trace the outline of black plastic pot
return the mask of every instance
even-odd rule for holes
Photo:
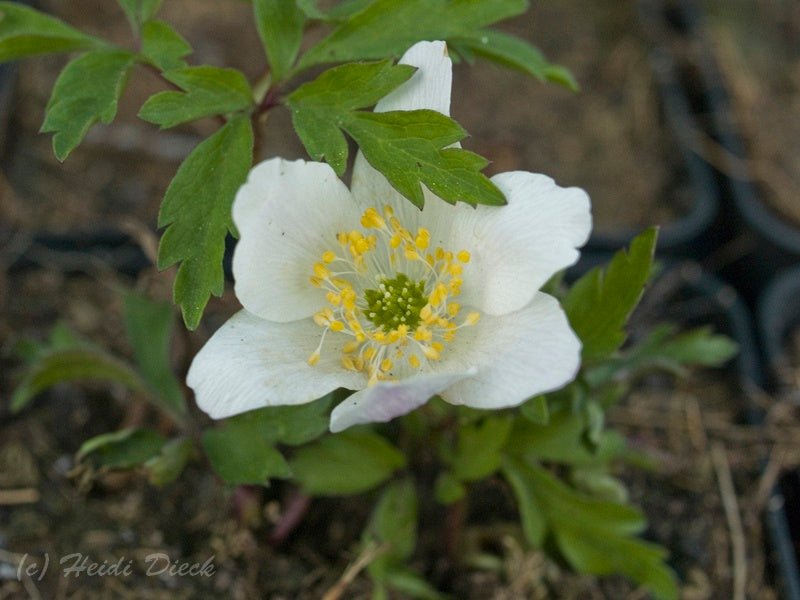
[[[765,363],[768,369],[768,379],[769,389],[774,392],[781,392],[787,388],[792,389],[791,371],[793,367],[787,348],[787,340],[790,334],[800,326],[800,266],[782,272],[767,286],[759,299],[757,317]],[[795,558],[794,567],[796,573],[799,567],[796,558],[800,553],[800,473],[796,470],[782,477],[779,485],[786,499],[788,522],[791,533],[792,550]],[[793,599],[800,598],[800,576],[795,583]]]
[[[661,279],[678,276],[677,296],[673,296],[663,315],[668,321],[673,310],[677,315],[686,314],[686,304],[697,306],[697,311],[689,318],[690,324],[712,324],[719,331],[733,338],[739,346],[739,352],[733,362],[732,372],[746,397],[753,397],[764,387],[765,379],[750,312],[742,299],[733,288],[718,278],[702,270],[699,265],[689,263],[675,266],[667,270]],[[789,487],[782,482],[771,493],[764,516],[764,523],[771,547],[771,560],[777,582],[780,586],[786,600],[800,600],[800,572],[797,561],[796,530],[792,528],[797,516],[791,507],[797,507],[799,487]],[[763,421],[763,413],[753,402],[745,408],[744,418],[753,425]],[[794,280],[794,293],[800,292],[800,270]],[[800,317],[800,307],[794,295],[795,317]],[[780,300],[788,303],[788,298],[784,297]]]
[[[705,161],[695,152],[699,144],[695,138],[698,130],[691,101],[680,79],[680,66],[665,37],[664,33],[669,24],[664,18],[659,2],[641,2],[640,19],[645,36],[650,47],[650,62],[658,88],[665,125],[672,135],[681,158],[681,169],[674,175],[692,190],[692,203],[688,211],[677,220],[661,225],[657,252],[664,256],[701,259],[713,250],[715,244],[710,232],[718,213],[719,201],[719,191],[712,171]],[[615,251],[628,244],[640,231],[624,231],[614,234],[594,234],[587,245],[587,251]],[[624,193],[624,182],[620,182],[620,193]]]
[[[733,281],[749,302],[754,302],[760,290],[777,273],[800,262],[800,227],[785,218],[766,204],[748,169],[745,144],[735,124],[730,97],[724,80],[704,31],[704,18],[695,2],[684,0],[671,0],[668,4],[671,19],[689,41],[694,68],[700,77],[706,113],[706,132],[724,151],[707,150],[717,156],[717,174],[722,190],[722,208],[726,216],[720,232],[732,248],[730,264],[721,271],[726,278]]]

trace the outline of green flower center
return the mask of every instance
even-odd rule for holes
[[[412,282],[405,273],[398,273],[392,279],[386,278],[380,283],[378,288],[365,290],[364,295],[368,308],[365,312],[366,318],[385,332],[395,329],[401,325],[405,325],[412,330],[421,322],[420,312],[428,302],[428,298],[425,292],[425,281]]]

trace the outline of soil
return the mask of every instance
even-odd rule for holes
[[[582,88],[577,94],[555,85],[546,85],[530,78],[483,61],[455,68],[452,114],[472,134],[465,146],[491,159],[490,173],[521,169],[549,174],[561,185],[584,187],[592,199],[595,232],[600,234],[627,233],[678,219],[687,212],[695,198],[684,174],[680,151],[660,113],[658,93],[648,58],[649,43],[643,36],[634,1],[608,3],[568,0],[561,2],[536,2],[527,14],[505,24],[504,29],[537,45],[549,59],[570,69]]]
[[[715,53],[730,93],[735,124],[745,137],[748,159],[745,165],[759,188],[764,202],[800,229],[800,98],[800,6],[791,0],[771,0],[755,3],[744,0],[705,0]]]
[[[269,543],[273,527],[294,500],[288,486],[226,489],[201,460],[164,489],[153,488],[142,473],[91,472],[76,466],[75,453],[87,437],[128,426],[147,425],[170,435],[174,428],[137,397],[115,387],[60,385],[35,400],[21,415],[10,417],[6,403],[0,403],[0,598],[320,598],[338,583],[357,556],[361,529],[373,503],[371,496],[314,502],[298,529],[281,544]],[[572,1],[539,5],[530,21],[510,22],[509,28],[540,43],[550,58],[572,68],[585,89],[579,96],[483,65],[457,71],[454,112],[474,135],[468,146],[495,159],[493,170],[524,168],[552,173],[562,185],[581,185],[590,190],[601,227],[637,226],[676,214],[663,201],[682,196],[674,184],[675,151],[663,138],[645,54],[635,34],[631,10],[617,17]],[[649,538],[670,548],[686,600],[728,599],[741,566],[733,567],[731,530],[723,506],[732,495],[718,474],[730,468],[744,533],[748,597],[765,600],[778,597],[764,576],[764,545],[758,516],[771,482],[761,475],[761,461],[772,457],[780,465],[796,463],[790,410],[776,411],[762,429],[740,425],[741,390],[732,390],[716,375],[702,373],[683,383],[651,378],[608,418],[661,466],[649,473],[625,468],[621,475],[650,520]],[[153,231],[160,196],[185,152],[215,125],[204,121],[164,135],[132,118],[144,98],[161,86],[157,81],[134,76],[130,97],[120,109],[120,123],[98,130],[62,166],[52,158],[48,139],[35,133],[61,59],[36,60],[24,64],[3,166],[0,221],[20,232],[103,228],[115,223],[134,230],[149,257],[157,243]],[[58,321],[121,356],[131,356],[123,332],[118,289],[131,286],[168,301],[173,273],[146,269],[133,281],[90,261],[79,274],[66,274],[63,265],[45,253],[37,254],[35,270],[8,272],[6,266],[27,247],[22,235],[0,246],[0,371],[0,397],[8,398],[21,364],[13,349],[25,338],[43,339]],[[646,596],[621,578],[579,577],[540,553],[522,549],[518,528],[511,523],[513,505],[507,488],[490,480],[480,492],[485,501],[470,512],[464,538],[495,554],[495,571],[480,571],[446,561],[443,557],[437,508],[425,507],[420,548],[413,565],[456,598],[507,600],[548,598],[630,600]],[[258,43],[254,31],[240,27],[247,4],[228,0],[224,12],[216,0],[170,0],[164,16],[199,13],[185,33],[195,47],[197,60],[236,66],[257,78],[264,65],[250,59]],[[129,33],[118,8],[105,0],[76,3],[51,0],[41,3],[74,23],[121,40]],[[177,335],[173,359],[180,376],[208,335],[239,307],[231,291],[211,302],[199,331]],[[76,551],[96,562],[132,561],[130,576],[64,578],[58,560]],[[156,551],[184,564],[203,563],[213,556],[213,577],[148,576],[146,558]],[[264,155],[302,156],[302,149],[283,135],[268,136]],[[371,586],[362,574],[347,585],[342,598],[370,598]],[[287,131],[286,111],[275,111],[276,132]],[[34,565],[35,577],[17,578],[17,569]],[[45,553],[50,557],[49,571],[38,579]],[[499,101],[518,97],[526,100],[509,107]],[[557,35],[568,22],[574,35]],[[497,507],[487,518],[486,506]]]

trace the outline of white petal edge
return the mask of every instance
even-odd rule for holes
[[[320,361],[312,368],[307,362],[308,356],[317,348],[322,331],[310,318],[287,323],[277,323],[261,319],[243,310],[236,314],[219,328],[195,357],[187,375],[187,383],[194,391],[198,406],[215,420],[266,406],[293,405],[310,402],[337,388],[359,389],[367,384],[363,375],[344,370],[340,364],[341,348],[335,347],[336,339],[327,338]]]
[[[448,55],[446,42],[441,41],[425,41],[417,43],[407,50],[398,63],[413,66],[418,69],[409,80],[379,101],[375,108],[376,113],[400,110],[408,111],[412,110],[428,109],[449,115],[450,109],[452,74],[452,62]]]
[[[238,192],[233,205],[233,219],[241,235],[232,259],[236,295],[246,310],[260,317],[274,321],[287,322],[311,316],[325,305],[324,292],[312,286],[309,281],[314,266],[325,250],[337,250],[335,233],[358,226],[359,212],[347,188],[326,163],[270,159],[255,166]]]
[[[484,316],[474,328],[463,330],[448,348],[451,356],[440,366],[444,369],[461,369],[466,365],[477,367],[478,371],[474,376],[457,382],[441,393],[443,399],[453,404],[460,404],[483,409],[496,409],[517,406],[532,396],[558,389],[574,379],[580,366],[581,343],[570,327],[565,314],[555,298],[539,292],[529,306],[519,311],[501,316]]]
[[[475,209],[459,206],[437,205],[430,216],[433,221],[450,223],[449,239],[443,240],[446,248],[455,252],[466,248],[471,254],[471,260],[464,270],[461,304],[473,306],[488,314],[499,315],[519,310],[528,304],[544,283],[558,271],[577,262],[580,254],[578,250],[588,239],[592,225],[589,196],[578,187],[562,188],[546,175],[517,171],[495,175],[492,180],[507,198],[508,204],[501,207],[479,206]]]
[[[438,373],[417,375],[398,381],[381,381],[352,395],[335,407],[331,414],[330,429],[334,434],[355,425],[376,422],[383,423],[410,412],[426,403],[433,396],[457,382],[477,373],[476,369],[468,369],[457,373]]]

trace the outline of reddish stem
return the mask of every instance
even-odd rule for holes
[[[273,546],[278,546],[282,544],[300,524],[309,510],[311,502],[311,497],[294,488],[289,494],[285,502],[284,510],[279,519],[268,536],[268,542]]]

